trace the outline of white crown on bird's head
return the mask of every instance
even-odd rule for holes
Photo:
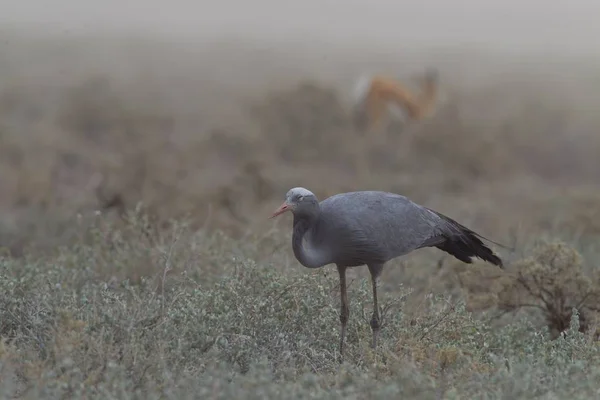
[[[313,193],[309,190],[303,187],[295,187],[291,189],[286,193],[286,199],[290,199],[294,196],[296,195],[305,196],[314,196],[314,193]]]

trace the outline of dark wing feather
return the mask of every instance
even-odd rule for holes
[[[471,257],[476,257],[503,268],[503,262],[493,251],[482,242],[479,237],[487,239],[468,228],[462,225],[448,217],[433,210],[429,209],[441,218],[445,223],[445,229],[437,235],[426,240],[418,247],[435,247],[452,255],[458,259],[466,263],[472,263]]]
[[[478,233],[473,231],[447,216],[429,208],[425,207],[425,208],[434,213],[444,220],[455,226],[461,230],[461,231],[466,232],[485,240],[498,246],[509,250],[514,251],[514,249],[496,242]]]

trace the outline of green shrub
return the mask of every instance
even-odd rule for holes
[[[408,318],[402,311],[403,300],[414,294],[402,289],[381,296],[385,314],[379,349],[371,350],[369,319],[371,303],[370,283],[367,278],[350,287],[351,308],[347,354],[341,365],[337,355],[339,332],[339,292],[337,275],[303,269],[286,272],[270,264],[253,262],[256,251],[252,244],[238,244],[222,235],[188,231],[185,225],[174,223],[171,229],[157,236],[152,243],[132,225],[122,231],[97,225],[81,243],[61,250],[54,256],[32,259],[0,259],[0,393],[5,397],[38,398],[42,397],[183,399],[190,398],[263,398],[440,398],[594,398],[600,389],[600,345],[588,334],[579,331],[579,314],[573,313],[569,329],[555,340],[524,317],[497,328],[467,312],[464,301],[453,302],[441,295],[426,295],[416,317]],[[133,270],[143,274],[134,282],[126,276]],[[221,265],[218,275],[213,265]]]

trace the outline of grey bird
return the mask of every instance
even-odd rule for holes
[[[484,237],[442,214],[414,202],[402,195],[380,191],[360,191],[337,194],[320,202],[312,192],[302,187],[296,187],[289,190],[282,205],[273,213],[272,218],[291,210],[293,216],[293,229],[292,244],[294,255],[301,264],[308,268],[319,268],[329,264],[336,264],[340,279],[341,307],[340,320],[341,324],[339,352],[343,356],[347,322],[349,318],[346,279],[346,268],[367,265],[371,276],[373,297],[373,311],[370,323],[372,331],[371,347],[376,348],[381,323],[377,299],[378,280],[387,261],[424,247],[435,247],[466,263],[472,263],[472,257],[477,257],[503,269],[502,260],[479,239],[484,239],[500,246],[505,247]]]

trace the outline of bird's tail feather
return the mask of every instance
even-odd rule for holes
[[[483,243],[481,239],[487,240],[501,247],[507,248],[507,247],[488,239],[444,215],[431,210],[439,216],[449,224],[455,232],[455,234],[441,236],[434,238],[425,245],[435,247],[452,255],[458,259],[466,263],[472,263],[471,257],[476,257],[503,268],[503,262],[492,250]]]
[[[440,217],[451,224],[465,232],[467,232],[473,235],[485,240],[498,246],[508,250],[515,251],[515,249],[499,243],[492,240],[478,233],[473,231],[447,216],[428,208],[428,210],[433,212]]]
[[[458,259],[466,263],[472,263],[471,257],[476,257],[500,267],[503,268],[503,262],[499,257],[476,236],[467,232],[463,232],[463,235],[453,237],[449,237],[441,243],[435,246],[435,247],[452,255]]]

